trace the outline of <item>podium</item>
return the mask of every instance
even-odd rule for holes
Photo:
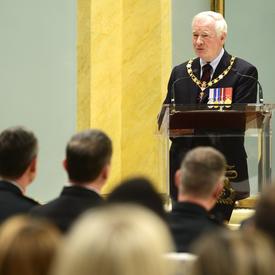
[[[275,104],[243,104],[221,105],[209,105],[205,104],[199,105],[167,105],[162,106],[158,119],[159,155],[160,162],[159,165],[159,171],[164,192],[169,196],[169,154],[170,140],[174,141],[178,139],[195,141],[196,146],[200,146],[200,140],[206,140],[211,141],[206,146],[211,146],[219,150],[219,146],[217,140],[221,143],[226,141],[226,144],[222,144],[225,150],[231,151],[229,147],[236,149],[234,143],[238,141],[238,146],[242,143],[247,157],[248,173],[248,180],[250,188],[250,195],[253,196],[261,192],[263,186],[271,183],[272,176],[271,163],[271,123],[272,113],[275,107]]]

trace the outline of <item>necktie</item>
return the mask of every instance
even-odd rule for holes
[[[206,64],[202,67],[203,74],[202,72],[201,82],[202,81],[209,82],[211,77],[212,70],[212,66],[208,63]]]
[[[201,82],[206,82],[207,84],[210,80],[211,79],[212,67],[208,62],[207,64],[205,64],[202,68],[203,74],[202,72]],[[204,95],[205,95],[205,92],[204,91],[200,91],[198,99],[198,103],[202,103]]]

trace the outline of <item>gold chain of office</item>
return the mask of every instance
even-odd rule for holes
[[[202,81],[199,80],[194,74],[192,68],[192,64],[194,59],[190,59],[186,65],[187,71],[189,75],[195,84],[203,91],[207,88],[212,86],[212,85],[217,83],[225,77],[228,73],[234,64],[235,58],[233,55],[230,60],[230,63],[228,67],[216,78],[208,82]]]

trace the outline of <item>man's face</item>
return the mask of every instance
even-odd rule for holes
[[[192,38],[193,48],[197,56],[204,60],[204,61],[209,62],[213,61],[219,54],[225,42],[226,34],[223,33],[218,37],[215,28],[215,22],[210,19],[198,19],[194,21],[192,29]]]

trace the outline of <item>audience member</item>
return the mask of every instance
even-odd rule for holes
[[[60,241],[60,232],[53,226],[42,220],[37,220],[24,216],[14,216],[4,222],[0,230],[0,275],[48,275],[49,270],[56,253],[56,251]]]
[[[275,185],[274,181],[270,186],[266,186],[262,193],[256,206],[255,214],[251,219],[250,217],[252,227],[254,223],[254,227],[262,232],[268,236],[271,240],[275,249],[275,223],[274,219],[275,213]]]
[[[164,222],[156,215],[144,208],[136,206],[123,204],[123,205],[110,206],[96,209],[85,213],[72,229],[65,239],[64,244],[57,257],[57,261],[54,266],[52,275],[76,275],[74,274],[89,275],[94,274],[101,275],[172,275],[168,261],[165,261],[163,257],[164,253],[173,250],[172,241],[166,226]]]
[[[25,196],[26,189],[36,176],[36,165],[38,149],[38,142],[34,134],[30,131],[22,127],[14,127],[5,129],[0,135],[0,213],[0,223],[13,215],[28,212],[33,207],[39,204],[32,199]]]
[[[223,231],[205,236],[196,243],[193,251],[198,257],[194,265],[193,275],[203,275],[207,274],[216,275],[232,275],[230,274],[239,275],[272,275],[274,272],[274,255],[271,246],[266,238],[258,232],[253,232],[231,231]]]
[[[171,212],[168,216],[168,220],[172,234],[174,238],[178,252],[190,252],[190,245],[199,237],[204,233],[212,230],[216,230],[222,228],[222,224],[210,217],[209,212],[215,204],[223,188],[223,184],[226,162],[224,156],[214,148],[208,147],[197,147],[187,153],[181,165],[181,167],[176,174],[176,183],[179,190],[178,201],[174,204]]]
[[[112,152],[112,143],[110,139],[106,134],[99,130],[94,129],[92,130],[88,130],[75,134],[68,143],[66,149],[66,158],[64,162],[64,167],[68,174],[69,186],[64,187],[59,197],[44,205],[32,209],[31,214],[35,216],[39,216],[47,218],[56,225],[62,232],[66,232],[74,221],[78,218],[78,216],[88,209],[100,205],[103,200],[100,194],[101,189],[108,179]]]
[[[161,218],[165,218],[165,213],[162,199],[152,184],[148,179],[140,177],[131,178],[121,182],[108,196],[107,201],[113,203],[134,203],[145,207],[151,210],[161,217]]]

